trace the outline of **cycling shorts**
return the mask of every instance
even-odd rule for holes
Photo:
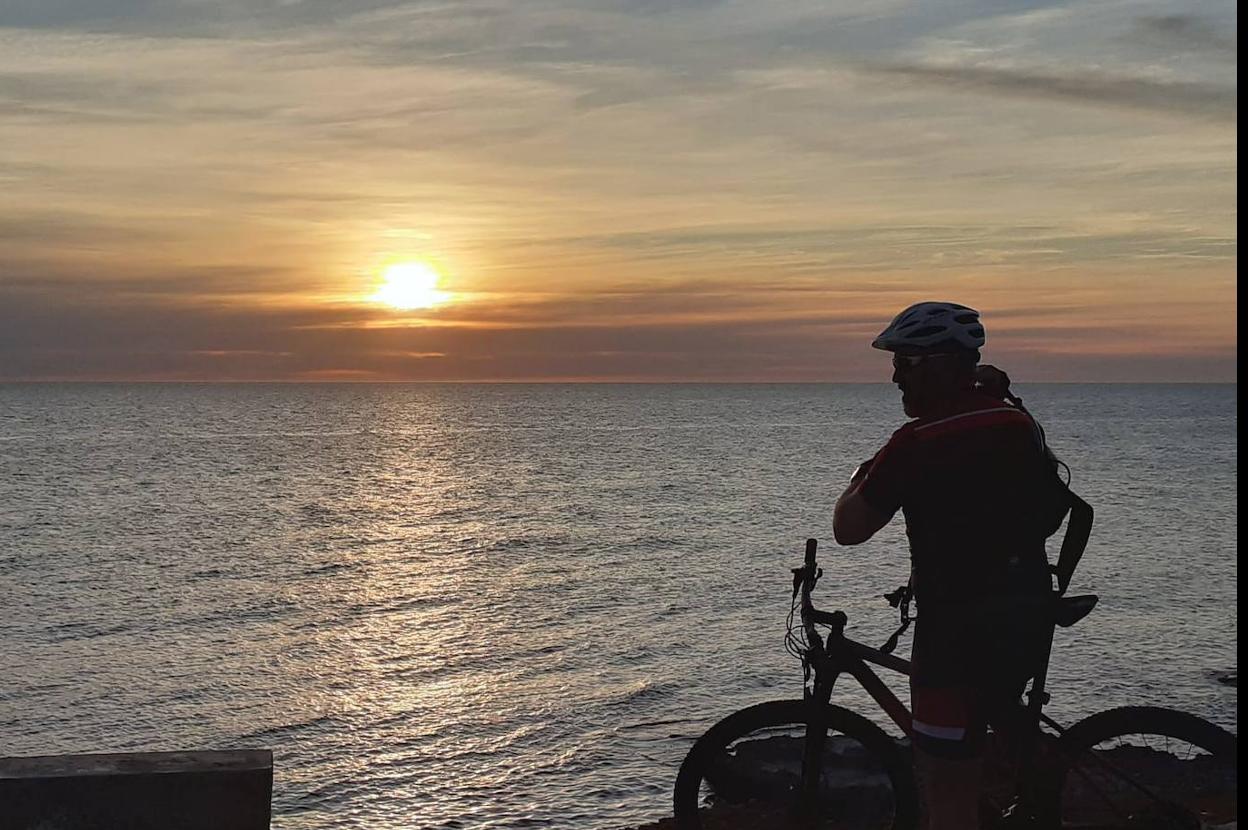
[[[954,759],[976,758],[983,752],[988,722],[1017,705],[1028,680],[1036,674],[1045,632],[1042,626],[1007,620],[990,624],[981,619],[945,618],[930,613],[917,619],[912,657],[911,690],[914,747],[933,756]]]

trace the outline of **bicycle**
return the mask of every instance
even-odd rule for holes
[[[823,572],[816,564],[817,540],[809,539],[803,567],[794,568],[788,644],[804,663],[804,698],[766,702],[738,711],[715,724],[695,743],[680,767],[672,799],[679,830],[714,828],[841,828],[857,830],[910,830],[918,825],[919,797],[906,740],[898,741],[862,715],[829,702],[837,679],[845,673],[857,681],[907,737],[911,734],[911,714],[868,664],[909,676],[911,663],[888,653],[909,622],[908,598],[902,590],[886,596],[901,609],[902,626],[883,648],[875,649],[844,636],[846,613],[816,610],[810,596]],[[1049,698],[1045,688],[1053,630],[1074,625],[1093,610],[1096,595],[1064,597],[1074,565],[1067,565],[1050,600],[1047,645],[1029,691],[1012,711],[1009,730],[990,718],[996,742],[986,753],[982,813],[984,828],[1006,827],[1156,830],[1234,827],[1236,823],[1237,736],[1195,715],[1161,707],[1121,707],[1094,714],[1066,729],[1042,711]],[[1172,752],[1172,743],[1187,745],[1181,753]]]

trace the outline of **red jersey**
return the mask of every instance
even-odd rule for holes
[[[1038,593],[1052,588],[1043,541],[1057,529],[1052,520],[1055,476],[1032,418],[1013,406],[978,392],[967,392],[950,412],[935,418],[918,418],[902,426],[876,455],[860,491],[872,508],[891,517],[901,508],[905,518],[913,568],[915,595],[922,609],[935,610],[944,603],[962,604],[1002,593]]]

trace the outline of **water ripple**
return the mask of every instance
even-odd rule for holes
[[[852,463],[875,450],[901,420],[894,391],[887,386],[461,386],[417,385],[0,386],[0,596],[17,598],[0,621],[0,743],[12,754],[265,746],[275,750],[274,828],[536,828],[610,830],[666,814],[675,768],[694,737],[719,717],[747,703],[801,694],[801,670],[781,646],[793,565],[807,536],[828,537],[831,505]],[[1024,391],[1060,454],[1073,461],[1077,489],[1097,507],[1097,529],[1073,590],[1103,595],[1088,622],[1059,632],[1051,680],[1052,712],[1065,721],[1113,704],[1177,705],[1235,727],[1237,691],[1216,678],[1236,666],[1236,387],[1046,386]],[[904,530],[891,524],[874,541],[854,549],[824,548],[820,603],[847,611],[855,637],[882,643],[896,622],[879,595],[906,580]],[[849,683],[836,695],[851,708],[870,703]]]

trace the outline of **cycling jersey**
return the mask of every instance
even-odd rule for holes
[[[900,427],[875,457],[859,492],[872,508],[891,517],[900,508],[905,517],[915,581],[913,586],[919,609],[931,612],[946,604],[962,605],[1003,591],[1031,593],[1049,590],[1050,582],[1043,541],[1057,529],[1053,522],[1054,473],[1044,454],[1034,423],[1026,413],[986,395],[969,391],[958,400],[953,411],[936,418],[919,418]]]
[[[1053,588],[1043,543],[1059,526],[1065,499],[1031,417],[1000,400],[968,391],[942,416],[916,419],[899,428],[874,459],[859,492],[872,508],[890,517],[899,509],[904,513],[911,552],[913,584],[918,614],[912,658],[912,702],[915,743],[936,755],[964,757],[976,754],[982,746],[986,712],[1004,700],[1016,700],[1035,669],[1034,658],[1046,634],[1034,611],[1040,604],[1023,600],[1042,597]]]

